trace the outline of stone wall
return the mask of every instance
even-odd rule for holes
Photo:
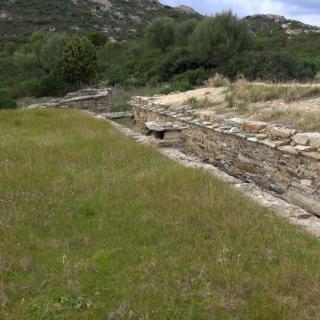
[[[77,109],[86,110],[98,113],[110,112],[112,105],[112,89],[105,89],[103,90],[95,90],[94,92],[91,90],[87,92],[83,92],[73,93],[66,96],[64,100],[63,98],[56,107],[64,108],[72,108]]]
[[[96,89],[87,89],[67,94],[64,98],[60,99],[55,99],[47,103],[32,105],[28,107],[30,109],[42,107],[51,108],[69,108],[85,110],[97,113],[109,113],[112,108],[113,96],[113,92],[111,88],[107,88],[102,90]]]
[[[320,215],[320,144],[320,136],[316,133],[298,133],[294,130],[260,122],[244,121],[240,119],[216,119],[203,113],[198,113],[187,106],[176,109],[169,106],[156,104],[151,99],[140,97],[134,97],[131,103],[134,107],[134,118],[137,124],[144,128],[146,122],[152,121],[157,122],[175,122],[187,127],[182,133],[187,151],[198,156],[204,161],[212,164],[226,172],[245,181],[254,183],[268,190],[275,192],[284,199],[297,205],[316,215]]]

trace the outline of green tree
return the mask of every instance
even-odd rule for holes
[[[174,45],[175,39],[175,25],[172,19],[168,18],[155,18],[147,28],[145,34],[145,39],[147,44],[150,48],[159,49],[165,53],[170,46]]]
[[[78,85],[92,81],[95,77],[97,69],[97,56],[95,48],[91,42],[88,38],[75,36],[68,41],[64,49],[62,57],[61,66],[61,73],[66,80],[74,84]]]
[[[182,22],[176,25],[175,36],[175,42],[177,46],[187,46],[189,42],[189,39],[194,30],[199,22],[198,21],[197,19],[193,18]]]
[[[37,56],[34,52],[26,52],[23,50],[19,50],[14,53],[13,58],[14,63],[21,71],[29,73],[35,76],[39,74],[38,70],[41,69],[41,64],[40,66],[39,60]]]
[[[91,41],[95,48],[100,48],[104,46],[107,43],[108,39],[107,35],[105,33],[99,32],[90,32],[86,34],[86,37]]]
[[[265,51],[253,51],[245,52],[239,56],[237,56],[232,60],[227,69],[226,73],[229,77],[234,78],[241,74],[250,80],[256,80],[258,79],[263,81],[267,80],[278,81],[287,81],[294,80],[303,81],[314,78],[316,74],[315,68],[312,64],[308,64],[300,61],[289,53],[285,52],[276,52],[269,50]]]
[[[224,12],[213,17],[206,18],[201,21],[196,28],[190,38],[190,51],[204,64],[211,67],[225,66],[235,56],[248,47],[251,41],[251,37],[246,24],[237,18],[237,16],[233,15],[231,11]]]
[[[63,51],[66,44],[68,40],[68,38],[67,34],[62,33],[58,33],[53,35],[45,42],[41,48],[40,53],[40,62],[44,70],[49,73],[50,72],[54,72],[58,70],[59,65],[61,61]]]

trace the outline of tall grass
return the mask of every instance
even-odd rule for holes
[[[268,319],[316,319],[320,313],[319,295],[320,291],[320,245],[318,241],[240,195],[237,191],[199,170],[184,168],[160,155],[151,148],[139,145],[118,133],[106,122],[93,119],[78,111],[44,110],[24,111],[0,111],[0,318],[12,320],[45,319]]]
[[[300,86],[296,84],[282,85],[264,85],[247,82],[245,79],[241,79],[236,82],[230,86],[230,91],[234,98],[240,101],[247,103],[253,103],[257,102],[270,101],[280,99],[286,102],[290,102],[302,99],[318,96],[320,95],[320,87],[312,86]]]

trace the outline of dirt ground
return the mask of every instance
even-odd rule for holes
[[[177,105],[178,106],[187,103],[189,99],[195,98],[199,100],[207,99],[214,103],[218,102],[223,103],[225,100],[225,94],[226,88],[224,87],[218,88],[214,88],[204,87],[206,88],[201,88],[184,92],[178,93],[174,93],[162,96],[156,98],[155,101],[160,103],[167,104]]]
[[[226,87],[218,88],[202,88],[180,93],[175,93],[164,96],[157,97],[155,101],[166,104],[178,105],[188,104],[193,97],[199,102],[200,108],[203,103],[204,110],[209,110],[226,117],[240,117],[252,120],[258,120],[285,125],[304,131],[320,131],[320,96],[309,99],[303,99],[291,102],[285,102],[281,100],[266,101],[248,104],[230,108],[227,104],[226,97],[228,91]]]

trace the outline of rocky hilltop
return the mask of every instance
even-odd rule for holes
[[[104,32],[109,36],[120,40],[130,38],[141,35],[144,28],[154,17],[169,17],[179,20],[183,20],[198,14],[193,10],[185,6],[175,8],[161,4],[159,1],[155,0],[27,0],[0,0],[0,28],[1,30],[0,41],[4,42],[15,41],[22,39],[34,32],[40,30],[53,32],[58,31],[77,32],[96,31]]]
[[[288,35],[297,35],[305,33],[320,33],[320,28],[318,27],[305,24],[299,21],[287,19],[283,16],[268,14],[258,14],[256,15],[248,16],[243,19],[248,25],[251,30],[255,33],[284,33]]]

